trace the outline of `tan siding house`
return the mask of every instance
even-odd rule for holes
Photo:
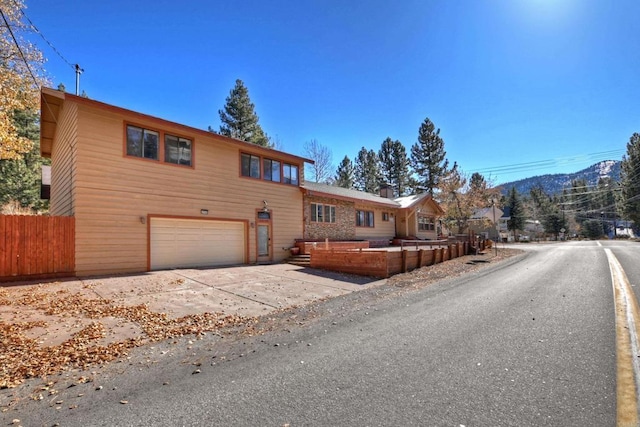
[[[288,256],[288,248],[303,235],[303,201],[300,186],[305,162],[309,160],[106,104],[50,89],[42,89],[41,155],[52,158],[51,211],[53,215],[73,215],[76,219],[76,275],[141,272],[156,269],[190,266],[195,262],[200,266],[280,261]]]
[[[377,244],[383,244],[396,237],[432,240],[439,238],[439,219],[444,213],[441,207],[427,194],[422,194],[392,199],[360,191],[306,181],[303,185],[304,197],[304,238],[312,240],[324,239],[337,240],[368,240]]]

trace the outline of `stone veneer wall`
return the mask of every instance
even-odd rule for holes
[[[354,203],[335,199],[310,196],[304,196],[304,239],[311,239],[352,240],[356,238],[355,221],[355,210]],[[334,205],[336,208],[336,223],[320,223],[311,221],[311,203],[316,203],[326,205]]]

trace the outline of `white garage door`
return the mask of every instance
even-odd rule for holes
[[[245,237],[244,224],[240,222],[231,222],[223,221],[151,218],[150,245],[151,269],[183,268],[239,264],[244,263],[245,245]]]

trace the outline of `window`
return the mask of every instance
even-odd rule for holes
[[[192,164],[191,157],[192,159],[192,145],[190,140],[183,138],[166,134],[165,137],[165,153],[164,162],[169,163],[191,166]]]
[[[283,182],[287,184],[298,185],[298,167],[294,165],[286,164],[284,164],[283,171]]]
[[[383,212],[382,215],[382,221],[384,222],[388,222],[390,217],[390,214],[387,212]]]
[[[431,231],[435,230],[435,223],[433,218],[419,215],[418,218],[418,230],[421,231]]]
[[[276,182],[280,182],[281,178],[280,177],[280,163],[281,162],[265,158],[263,161],[263,179]]]
[[[285,163],[257,155],[245,153],[241,153],[241,175],[246,177],[257,178],[261,178],[268,181],[297,185],[299,184],[299,171],[298,166]]]
[[[311,221],[315,222],[336,223],[336,210],[335,206],[331,205],[327,205],[311,203]]]
[[[243,153],[241,156],[241,170],[242,176],[250,177],[255,178],[260,178],[260,158],[257,156]]]
[[[374,211],[370,211],[356,210],[356,226],[363,227],[374,227]]]
[[[159,151],[158,147],[159,141],[159,133],[154,131],[134,126],[128,125],[127,128],[127,155],[155,160],[159,160],[158,157]]]
[[[136,157],[164,162],[178,165],[193,166],[192,155],[193,145],[191,140],[176,136],[167,134],[133,125],[126,125],[126,155]]]

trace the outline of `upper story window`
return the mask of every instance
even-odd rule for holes
[[[327,205],[311,203],[311,221],[315,222],[336,223],[336,207],[332,205]]]
[[[279,182],[281,181],[281,163],[278,161],[265,158],[263,160],[263,178],[270,181]]]
[[[165,162],[183,165],[191,166],[192,162],[192,144],[190,140],[176,136],[165,134]]]
[[[372,211],[356,210],[356,226],[361,227],[374,227],[374,212]]]
[[[250,177],[255,178],[260,178],[260,157],[253,155],[243,153],[241,156],[241,172],[242,176]]]
[[[159,143],[159,134],[158,132],[129,125],[127,127],[127,155],[155,160],[158,160],[159,151],[158,147]]]
[[[132,125],[126,125],[126,155],[129,156],[166,162],[179,165],[192,166],[192,141],[188,139],[167,134],[164,134],[164,139],[160,138],[161,132]]]
[[[298,170],[298,166],[284,163],[280,161],[258,156],[253,154],[241,153],[241,176],[262,179],[274,182],[280,182],[295,185],[299,185]]]
[[[289,184],[298,185],[299,182],[298,177],[298,167],[294,165],[288,164],[284,164],[283,171],[283,183]]]

